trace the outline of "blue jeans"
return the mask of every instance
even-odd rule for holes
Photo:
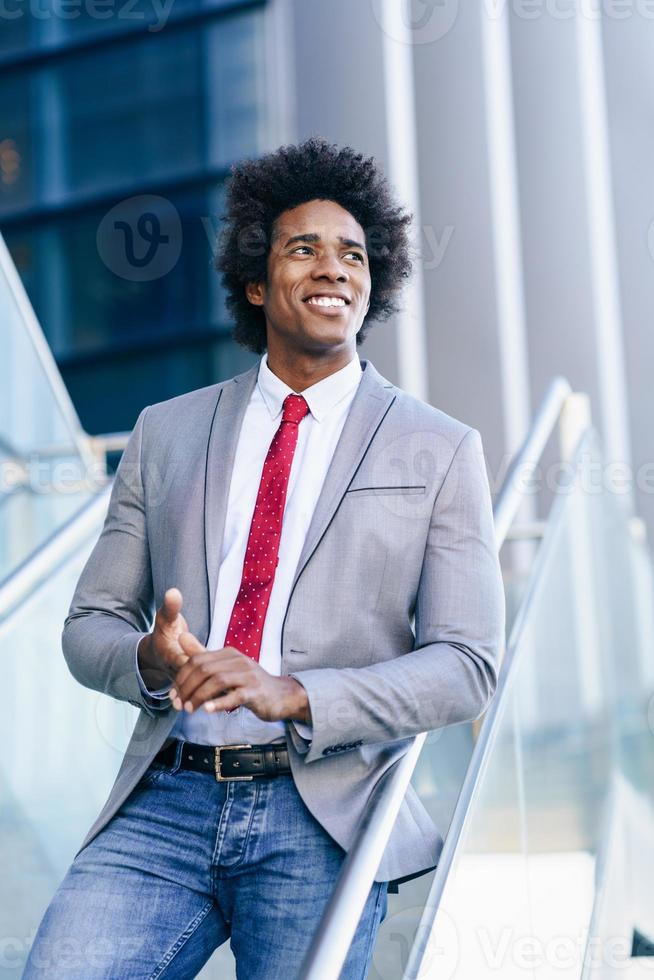
[[[114,817],[74,859],[40,923],[22,978],[45,978],[61,980],[148,980],[195,977],[217,947],[229,938],[239,980],[291,980],[298,976],[303,957],[320,922],[346,852],[325,831],[303,803],[290,774],[241,782],[217,782],[211,775],[179,768],[180,742],[174,766],[151,765]],[[361,980],[367,975],[377,930],[387,911],[387,882],[374,882],[341,975],[341,980]]]

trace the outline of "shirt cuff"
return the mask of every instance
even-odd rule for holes
[[[295,727],[301,737],[310,742],[311,742],[313,737],[313,733],[312,726],[305,723],[303,723],[298,720],[292,720]]]
[[[143,679],[138,666],[138,646],[139,638],[135,651],[135,668],[136,674],[141,691],[144,696],[157,700],[161,700],[166,699],[172,686],[172,682],[166,687],[160,688],[154,691],[148,689]]]

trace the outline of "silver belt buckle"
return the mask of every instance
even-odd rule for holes
[[[237,776],[223,776],[221,772],[221,760],[220,755],[223,750],[230,749],[252,748],[251,744],[241,744],[239,745],[218,746],[214,747],[215,763],[215,777],[217,781],[242,781],[251,780],[255,777],[253,775]]]

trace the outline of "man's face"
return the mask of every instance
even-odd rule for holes
[[[271,247],[267,263],[267,283],[248,283],[246,294],[251,303],[263,306],[267,325],[268,347],[282,345],[307,353],[352,348],[369,306],[371,279],[363,229],[350,213],[332,200],[312,200],[282,213],[274,224]]]

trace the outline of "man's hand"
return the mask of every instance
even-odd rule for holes
[[[188,630],[188,625],[181,611],[183,600],[181,592],[176,588],[170,588],[166,592],[161,606],[156,613],[153,631],[141,640],[138,647],[138,661],[139,669],[147,687],[151,690],[163,687],[176,677],[178,669],[187,663],[188,658],[179,644],[179,636]]]
[[[275,721],[289,718],[311,723],[310,709],[306,692],[302,685],[293,678],[271,675],[254,660],[232,647],[211,651],[206,649],[191,632],[184,632],[178,637],[180,646],[189,658],[179,670],[170,696],[176,709],[191,712],[203,705],[207,712],[234,709],[243,705],[264,721]]]

